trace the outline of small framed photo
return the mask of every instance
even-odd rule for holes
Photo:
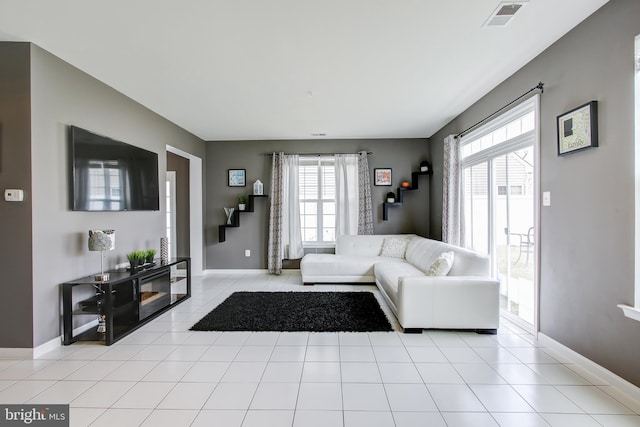
[[[598,146],[597,106],[597,101],[591,101],[557,117],[557,136],[558,154],[559,156],[575,152],[581,150]]]
[[[392,186],[392,168],[374,168],[374,186]]]
[[[246,169],[228,169],[228,187],[242,187],[246,186]]]

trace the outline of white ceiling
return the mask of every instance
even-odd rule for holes
[[[31,41],[205,140],[311,139],[313,133],[324,133],[326,138],[427,138],[609,0],[530,0],[504,28],[483,28],[483,24],[499,4],[497,0],[49,0],[0,0],[0,40]]]

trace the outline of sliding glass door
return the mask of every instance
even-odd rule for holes
[[[535,114],[537,105],[535,99],[522,105],[465,137],[461,141],[463,228],[463,241],[465,246],[490,256],[492,264],[492,273],[501,282],[501,308],[507,313],[531,325],[535,323],[536,303],[536,220],[536,177],[535,150],[537,135]]]

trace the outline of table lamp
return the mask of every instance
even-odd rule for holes
[[[106,249],[109,251],[115,249],[115,230],[89,230],[88,247],[89,251],[100,251],[101,259],[101,274],[94,276],[94,280],[98,282],[104,282],[109,280],[109,273],[104,273],[103,264],[103,253]]]

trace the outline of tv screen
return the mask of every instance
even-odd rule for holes
[[[70,130],[70,149],[72,169],[72,209],[78,211],[159,211],[158,154],[153,152],[105,137],[71,125]]]

